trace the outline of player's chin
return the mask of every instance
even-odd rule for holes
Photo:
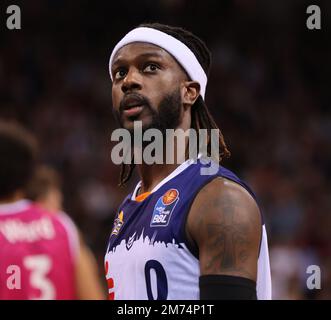
[[[134,129],[139,130],[142,128],[143,131],[147,129],[152,127],[153,120],[151,116],[147,115],[140,115],[136,117],[131,117],[129,118],[125,117],[122,121],[123,128],[124,128],[130,131],[133,131]]]

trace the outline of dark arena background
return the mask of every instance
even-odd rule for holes
[[[204,40],[212,51],[213,63],[207,89],[206,102],[224,135],[232,156],[223,163],[250,184],[257,194],[265,218],[270,249],[274,299],[331,299],[331,49],[331,1],[276,1],[272,0],[196,1],[186,0],[94,1],[35,0],[31,1],[0,1],[0,119],[19,121],[36,135],[41,145],[43,163],[55,169],[61,177],[64,209],[77,225],[98,263],[100,278],[106,291],[103,262],[107,242],[117,207],[138,181],[137,174],[125,188],[118,187],[120,167],[111,162],[111,131],[117,127],[112,114],[111,83],[108,71],[109,56],[114,45],[130,29],[143,22],[158,22],[182,26],[192,31]],[[13,3],[21,8],[21,30],[9,30],[6,26],[7,17],[6,8]],[[309,30],[306,25],[309,15],[306,11],[309,5],[318,5],[321,10],[321,29]],[[310,265],[321,267],[321,289],[307,289]]]

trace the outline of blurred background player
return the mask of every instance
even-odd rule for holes
[[[36,172],[35,180],[31,181],[37,164],[38,154],[37,142],[31,134],[17,124],[0,122],[0,269],[0,299],[103,299],[104,297],[101,286],[97,281],[93,257],[87,248],[80,239],[75,225],[67,215],[61,212],[61,194],[59,186],[59,180],[54,172],[44,168]],[[44,176],[47,183],[43,186],[43,190],[37,188],[38,174]],[[27,195],[25,191],[28,184],[31,195],[34,186],[34,198],[39,204],[26,199]]]
[[[31,200],[36,202],[51,213],[64,215],[63,211],[63,205],[62,182],[60,176],[56,170],[46,165],[41,165],[36,169],[32,178],[28,184],[26,190],[26,197]],[[105,299],[105,290],[102,286],[99,276],[97,262],[92,252],[85,242],[83,236],[78,229],[79,243],[79,253],[78,260],[75,277],[76,279],[78,298],[83,299]]]

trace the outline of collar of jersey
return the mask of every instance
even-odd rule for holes
[[[0,214],[11,214],[20,212],[25,210],[31,205],[31,201],[30,201],[26,199],[22,199],[11,203],[8,203],[0,204]]]
[[[139,181],[134,190],[132,194],[131,199],[132,201],[141,202],[145,200],[149,195],[155,192],[166,183],[175,177],[186,169],[192,164],[195,162],[195,159],[188,159],[180,165],[172,172],[155,186],[152,190],[141,194],[137,196],[136,195],[138,191],[141,186],[141,181]],[[198,159],[200,159],[202,155],[203,154],[198,153]]]

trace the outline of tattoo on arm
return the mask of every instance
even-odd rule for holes
[[[210,204],[211,210],[221,211],[221,215],[217,216],[220,218],[215,219],[215,223],[206,223],[205,227],[205,231],[207,234],[207,240],[206,244],[208,249],[208,257],[205,266],[205,271],[210,274],[222,272],[229,273],[236,273],[250,278],[254,277],[248,270],[246,263],[252,253],[251,254],[250,226],[250,222],[237,217],[237,213],[241,208],[235,203],[225,198],[215,200]]]

